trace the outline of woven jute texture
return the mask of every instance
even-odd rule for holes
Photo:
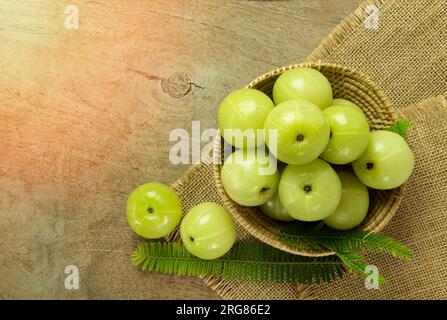
[[[402,108],[431,97],[447,93],[447,2],[439,0],[376,0],[365,2],[354,12],[349,15],[314,51],[308,58],[307,62],[316,61],[331,62],[347,66],[360,71],[369,76],[386,94],[395,108]],[[377,11],[378,23],[373,20]]]
[[[411,119],[414,124],[409,134],[408,140],[416,158],[416,164],[414,172],[407,185],[402,203],[397,213],[382,232],[411,247],[414,251],[413,261],[409,263],[402,262],[389,256],[379,255],[373,255],[369,257],[369,262],[378,267],[380,272],[390,281],[379,290],[369,290],[365,289],[364,283],[357,278],[348,276],[334,283],[312,287],[308,292],[308,296],[317,299],[447,299],[447,210],[446,206],[447,192],[447,102],[443,96],[429,99],[410,107],[402,109],[402,114],[407,118]]]
[[[390,282],[380,290],[366,290],[362,281],[349,275],[335,283],[309,287],[266,283],[262,284],[234,281],[205,280],[222,298],[231,299],[447,299],[447,203],[447,103],[444,97],[447,93],[447,2],[443,1],[378,0],[365,2],[336,28],[308,58],[307,62],[329,62],[347,66],[365,73],[376,83],[400,112],[415,123],[408,138],[416,158],[415,171],[407,185],[402,203],[394,217],[382,232],[411,247],[414,251],[413,262],[405,263],[386,255],[374,255],[369,258]],[[213,201],[221,203],[212,176],[212,165],[207,162],[194,167],[174,185],[185,205],[185,211],[202,201]],[[237,224],[238,238],[256,241],[241,226]],[[378,25],[371,21],[371,12],[378,12]]]

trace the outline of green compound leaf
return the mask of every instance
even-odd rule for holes
[[[317,225],[317,230],[315,227],[311,228],[306,228],[301,222],[295,222],[286,225],[281,229],[280,238],[283,243],[302,249],[315,250],[329,249],[335,252],[359,254],[367,252],[380,253],[386,253],[406,261],[410,261],[412,257],[412,250],[406,246],[389,237],[377,233],[362,231],[339,231]]]
[[[287,253],[261,243],[243,242],[236,243],[228,253],[220,258],[212,260],[204,260],[191,255],[180,242],[147,242],[139,244],[132,256],[132,261],[135,266],[139,266],[144,271],[154,271],[185,276],[208,276],[229,279],[248,280],[258,282],[299,283],[308,284],[333,281],[344,274],[344,264],[341,259],[336,256],[317,258],[304,257]]]
[[[317,250],[328,249],[334,252],[341,260],[349,271],[355,275],[359,275],[367,279],[370,273],[366,269],[369,265],[361,255],[367,252],[378,253],[385,253],[406,261],[410,261],[412,257],[412,250],[404,245],[399,243],[391,238],[375,233],[363,231],[340,231],[319,225],[309,227],[308,225],[298,222],[285,225],[281,230],[280,235],[281,242],[297,248],[311,250]],[[378,285],[386,283],[386,280],[378,273]]]
[[[408,132],[408,131],[412,125],[411,121],[407,119],[401,118],[399,118],[395,123],[395,124],[390,127],[385,129],[386,130],[393,132],[394,132],[400,135],[404,138],[406,139]]]

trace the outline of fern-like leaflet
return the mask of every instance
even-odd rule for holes
[[[386,253],[406,261],[412,260],[412,250],[406,246],[401,244],[389,237],[377,233],[362,231],[338,231],[325,227],[319,228],[316,232],[314,228],[307,229],[299,222],[286,224],[281,230],[280,240],[285,243],[292,246],[300,248],[305,248],[318,251],[326,248],[336,252],[360,254],[366,251],[374,253]]]
[[[247,280],[259,282],[273,281],[280,283],[300,283],[307,284],[325,282],[330,282],[343,275],[344,271],[344,263],[335,256],[316,258],[305,257],[287,253],[261,243],[243,242],[236,243],[228,253],[220,258],[212,260],[204,260],[191,255],[180,242],[147,242],[139,245],[133,255],[132,261],[135,266],[140,266],[142,270],[155,271],[186,276],[208,276],[229,279]]]
[[[341,260],[350,272],[365,278],[369,275],[364,271],[368,265],[360,255],[367,251],[375,253],[386,253],[406,261],[412,260],[412,250],[409,248],[388,237],[375,233],[363,231],[338,231],[325,227],[320,224],[311,228],[306,228],[301,222],[296,222],[285,225],[281,230],[280,239],[287,244],[299,248],[320,251],[324,249],[328,249],[334,252]],[[386,280],[379,274],[378,285],[386,283]]]

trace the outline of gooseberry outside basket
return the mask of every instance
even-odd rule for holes
[[[257,78],[248,84],[247,87],[257,89],[271,97],[273,85],[280,74],[287,70],[299,67],[311,67],[323,73],[328,79],[332,85],[334,97],[347,99],[358,105],[364,112],[372,130],[380,130],[390,126],[397,120],[397,114],[388,99],[375,83],[365,75],[348,67],[327,63],[306,63],[282,67],[271,71]],[[283,243],[280,239],[280,229],[284,224],[269,218],[260,212],[258,208],[241,206],[228,197],[221,183],[220,174],[223,162],[224,152],[220,152],[224,147],[224,142],[220,134],[216,134],[213,151],[214,157],[213,176],[220,196],[224,204],[231,214],[244,229],[253,236],[263,242],[284,251],[299,255],[316,257],[330,255],[334,253],[328,250],[305,251]],[[370,190],[370,207],[366,217],[358,229],[376,232],[382,230],[392,217],[398,208],[403,196],[404,185],[390,190]]]

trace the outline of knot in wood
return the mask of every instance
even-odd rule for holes
[[[192,90],[192,86],[191,77],[186,73],[180,72],[174,74],[167,79],[163,79],[161,83],[162,90],[166,93],[172,97],[177,99],[182,98],[190,94]]]

